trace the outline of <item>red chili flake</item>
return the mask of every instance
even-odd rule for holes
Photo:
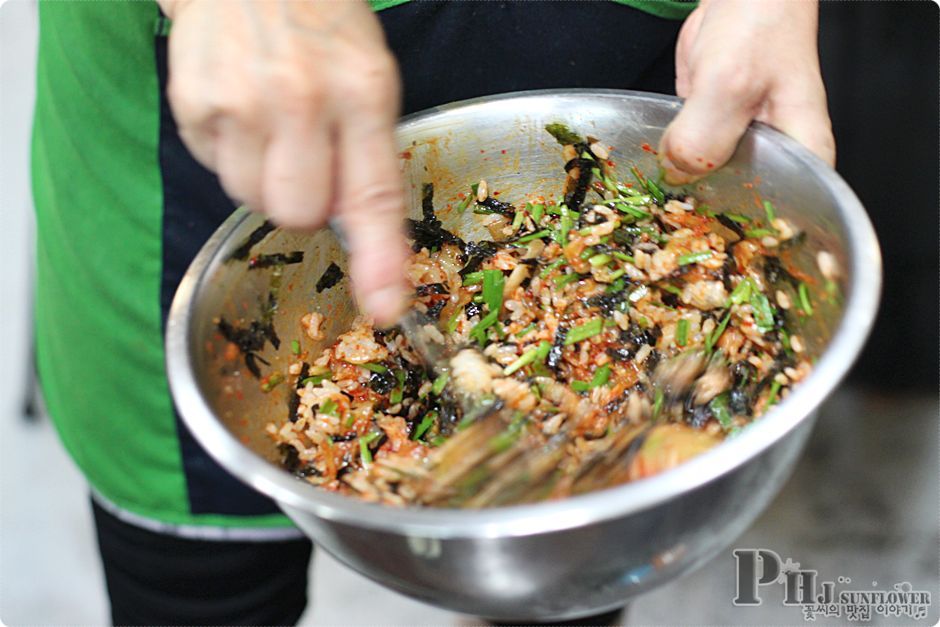
[[[706,167],[709,169],[713,169],[715,167],[713,162],[710,161],[706,163]]]
[[[608,159],[607,164],[609,167],[613,167],[615,166],[615,162],[611,160],[609,160]]]
[[[649,143],[644,143],[642,144],[641,145],[641,149],[647,152],[654,154],[658,154],[656,150],[651,147]]]
[[[507,150],[506,149],[502,149],[501,152],[501,154],[506,154],[507,152]]]
[[[495,191],[491,194],[495,197],[499,196],[500,195],[500,191]]]
[[[406,150],[407,151],[404,151],[399,154],[399,158],[409,160],[412,158],[412,154],[410,151]]]
[[[466,198],[466,194],[462,192],[461,192],[457,194],[457,197],[462,200]]]

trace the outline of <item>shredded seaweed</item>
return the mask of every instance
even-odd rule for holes
[[[466,243],[460,238],[443,228],[441,221],[436,218],[433,206],[433,184],[428,183],[423,186],[422,199],[422,207],[423,219],[419,221],[412,219],[406,219],[406,225],[409,238],[413,240],[412,251],[417,252],[426,247],[429,251],[441,248],[446,243],[457,244],[463,251],[466,247]]]
[[[468,242],[464,248],[465,266],[459,273],[461,277],[466,277],[467,274],[477,271],[484,261],[495,255],[499,249],[499,245],[492,241],[485,240],[477,242]]]
[[[296,422],[297,418],[297,411],[299,407],[300,396],[296,393],[288,394],[288,418],[291,423]],[[302,389],[306,386],[303,382],[308,376],[310,367],[308,363],[304,362],[295,383],[295,392]]]
[[[271,222],[266,220],[263,224],[258,227],[246,238],[245,242],[233,251],[228,259],[240,260],[248,259],[251,249],[260,242],[271,232],[276,228]]]
[[[332,262],[330,264],[318,280],[315,287],[317,293],[320,293],[335,286],[345,276],[343,272],[336,263]]]
[[[271,324],[266,324],[260,321],[252,321],[247,328],[239,328],[220,317],[216,327],[225,339],[235,344],[243,355],[246,366],[257,379],[261,377],[257,361],[270,365],[267,361],[260,357],[257,352],[263,350],[265,343],[270,341],[275,348],[279,347],[280,342]]]
[[[596,162],[590,159],[576,158],[568,162],[565,167],[569,170],[574,167],[578,167],[579,171],[574,187],[565,195],[565,203],[570,210],[579,211],[584,201],[589,188],[593,177],[592,168],[596,166]],[[577,147],[583,150],[588,150],[586,146],[582,145]]]
[[[489,196],[487,198],[477,204],[486,208],[487,212],[498,214],[510,218],[514,218],[516,214],[516,210],[512,204],[501,201]]]
[[[562,355],[565,345],[567,335],[569,329],[560,325],[556,330],[552,346],[546,360],[546,365],[555,372],[559,372],[559,369],[562,363]]]
[[[250,258],[248,264],[248,269],[261,269],[276,266],[280,266],[299,263],[304,260],[304,251],[293,251],[288,253],[283,253],[261,254]]]

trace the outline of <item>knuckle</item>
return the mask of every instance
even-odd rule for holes
[[[370,185],[354,191],[350,194],[349,203],[350,207],[354,208],[357,215],[364,220],[371,220],[377,217],[397,217],[403,212],[404,200],[401,187],[392,181]]]
[[[307,113],[316,109],[327,93],[325,84],[315,76],[302,72],[296,65],[289,63],[272,63],[266,72],[265,81],[265,88],[280,108],[289,113]]]
[[[396,102],[398,90],[397,71],[393,59],[381,57],[371,58],[359,64],[359,71],[346,74],[342,81],[344,96],[355,106],[371,110],[387,106],[389,102]]]

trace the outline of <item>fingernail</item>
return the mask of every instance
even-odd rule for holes
[[[400,286],[394,285],[374,291],[365,296],[364,302],[366,311],[375,319],[377,325],[382,326],[393,324],[399,319],[404,310],[404,293]]]
[[[696,182],[701,176],[686,172],[677,167],[668,156],[663,155],[660,160],[661,165],[664,171],[664,179],[667,184],[672,185],[683,185]]]

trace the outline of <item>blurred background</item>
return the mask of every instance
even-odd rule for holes
[[[884,253],[884,297],[874,332],[848,380],[823,408],[818,426],[797,471],[780,496],[736,546],[768,548],[818,571],[821,580],[851,577],[865,588],[871,580],[883,590],[902,580],[933,594],[932,614],[923,624],[937,623],[938,583],[938,377],[938,234],[940,230],[938,163],[938,28],[940,12],[934,2],[822,2],[821,6],[820,51],[838,150],[838,170],[858,194],[873,220]],[[0,250],[6,251],[0,282],[0,344],[4,349],[0,367],[0,616],[5,624],[102,624],[108,621],[102,576],[96,552],[85,483],[63,451],[36,401],[31,348],[33,224],[28,175],[28,154],[36,41],[36,6],[31,0],[18,0],[0,5],[0,208],[6,227],[0,231]],[[700,571],[640,599],[630,608],[629,623],[791,624],[801,621],[799,609],[782,605],[778,594],[757,608],[734,608],[734,561],[729,549]],[[419,604],[377,587],[320,554],[313,565],[312,602],[303,624],[470,624],[469,620]]]

